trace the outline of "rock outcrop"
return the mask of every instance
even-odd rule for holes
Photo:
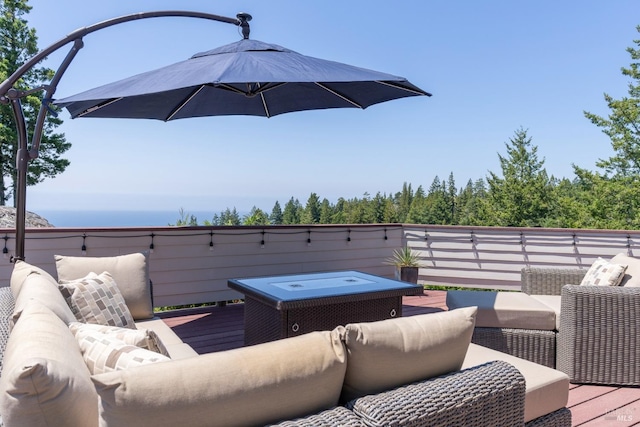
[[[6,206],[0,206],[0,228],[15,228],[16,210],[15,208]],[[41,228],[54,227],[54,225],[50,224],[46,219],[34,213],[26,211],[26,228]]]

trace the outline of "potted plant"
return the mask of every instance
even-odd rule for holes
[[[420,264],[420,256],[409,247],[406,246],[395,250],[390,258],[387,259],[387,263],[396,267],[395,276],[397,280],[399,280],[412,283],[417,284]]]

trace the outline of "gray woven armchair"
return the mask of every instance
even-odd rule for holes
[[[522,291],[529,294],[546,295],[561,295],[561,306],[560,325],[557,341],[557,351],[556,368],[566,373],[574,383],[587,383],[609,385],[640,386],[640,287],[579,286],[587,270],[572,268],[523,268],[522,273]]]

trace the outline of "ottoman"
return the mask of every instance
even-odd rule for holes
[[[475,328],[472,339],[473,343],[537,363],[548,367],[555,368],[556,360],[556,347],[557,319],[556,310],[533,296],[520,292],[460,291],[448,291],[446,301],[448,308],[453,309],[472,306],[478,306]]]

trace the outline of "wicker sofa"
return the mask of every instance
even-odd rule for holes
[[[565,407],[568,396],[568,378],[557,371],[469,343],[475,320],[474,308],[353,325],[229,351],[198,355],[159,320],[149,317],[150,291],[143,267],[137,269],[145,289],[132,289],[130,274],[113,273],[119,287],[123,281],[123,298],[136,318],[136,328],[156,331],[172,360],[92,375],[68,324],[75,319],[54,279],[45,271],[23,262],[16,264],[10,287],[0,288],[0,349],[3,363],[0,384],[0,410],[7,426],[51,426],[82,427],[136,425],[171,426],[182,424],[193,426],[271,425],[290,426],[374,426],[485,425],[570,426],[571,414]],[[58,280],[70,263],[90,263],[95,259],[64,259],[58,266]],[[129,264],[119,257],[112,257],[114,270]],[[92,266],[70,267],[77,274]],[[14,325],[10,335],[7,328],[12,321]]]
[[[557,337],[556,368],[568,374],[572,382],[609,385],[640,386],[640,259],[619,254],[612,258],[611,262],[627,265],[626,273],[620,286],[581,286],[580,283],[588,270],[573,268],[536,268],[528,267],[522,269],[522,291],[531,295],[547,295],[560,300],[560,317]]]

